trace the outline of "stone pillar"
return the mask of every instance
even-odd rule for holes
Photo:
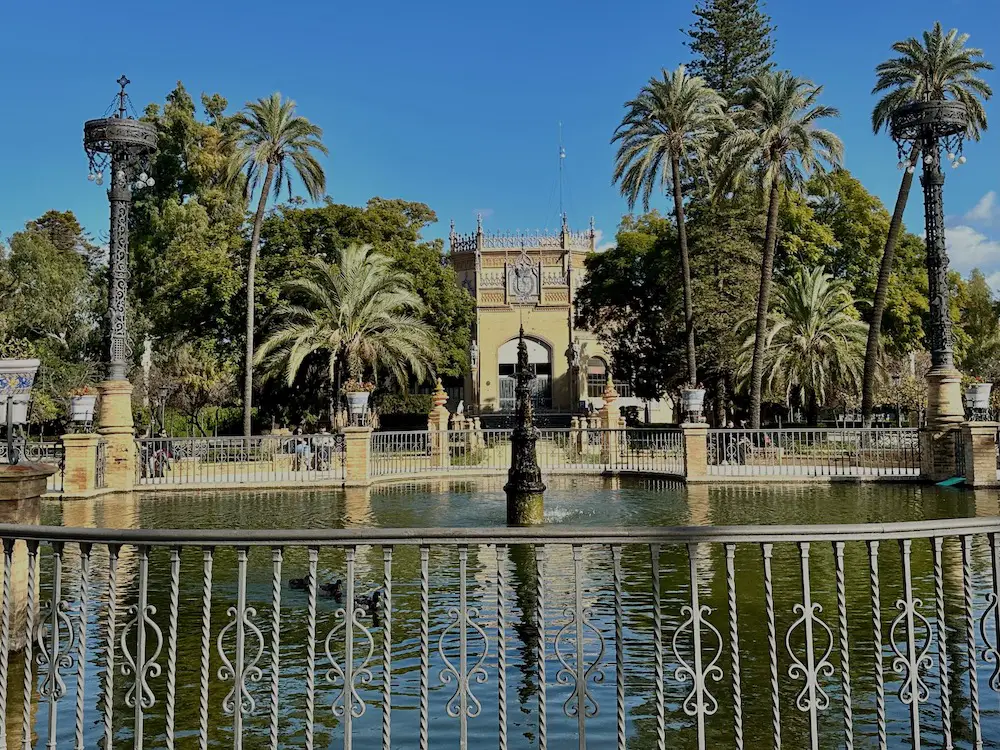
[[[433,406],[428,416],[428,427],[431,451],[432,467],[447,467],[449,463],[449,443],[448,428],[450,415],[445,405],[447,401],[447,395],[439,377],[436,389],[432,397]]]
[[[127,380],[107,380],[98,385],[101,395],[98,433],[107,440],[107,462],[105,474],[106,486],[110,489],[121,491],[131,490],[135,483],[137,459],[131,398],[133,388]]]
[[[601,461],[607,463],[614,460],[619,454],[621,435],[615,431],[621,428],[621,416],[619,406],[615,403],[619,395],[614,387],[610,372],[603,393],[604,405],[599,413],[601,433]]]
[[[39,525],[41,496],[46,490],[47,478],[58,470],[55,466],[43,464],[0,465],[0,524]],[[24,647],[25,620],[27,615],[28,573],[28,553],[26,542],[10,539],[4,541],[4,545],[12,545],[12,564],[11,581],[12,601],[10,625],[10,650],[17,651]],[[36,612],[39,576],[35,576]]]
[[[962,425],[962,438],[964,442],[965,462],[965,485],[972,487],[994,487],[1000,485],[997,478],[996,453],[996,437],[998,424],[994,422],[967,422]]]
[[[98,445],[103,437],[92,433],[77,433],[62,436],[64,448],[64,476],[63,487],[64,495],[85,495],[96,489],[96,465],[98,449]]]
[[[707,423],[685,423],[681,425],[684,453],[684,469],[686,481],[691,482],[705,481],[708,477],[707,465],[707,439],[708,427]]]
[[[370,426],[359,426],[355,427],[345,427],[342,431],[345,442],[345,485],[360,486],[370,484],[369,465],[369,458],[372,430]]]

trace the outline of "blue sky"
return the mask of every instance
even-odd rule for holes
[[[6,236],[49,208],[73,210],[94,235],[106,230],[107,205],[103,190],[89,183],[81,141],[83,120],[103,115],[123,71],[134,81],[130,89],[137,107],[162,99],[179,79],[192,93],[219,92],[229,99],[231,109],[276,90],[298,102],[301,113],[326,129],[328,192],[336,201],[362,205],[372,195],[428,202],[441,219],[429,234],[444,237],[451,217],[461,232],[471,230],[480,211],[487,229],[545,228],[558,226],[557,123],[562,122],[567,157],[565,206],[572,226],[583,228],[592,214],[606,243],[627,206],[610,183],[613,154],[609,139],[621,115],[622,105],[653,74],[689,59],[680,29],[690,24],[692,0],[555,0],[476,3],[447,0],[344,3],[291,0],[285,3],[222,0],[134,3],[106,0],[97,14],[88,2],[50,1],[7,3],[2,22],[6,64],[0,67],[4,107],[0,122],[0,169],[5,186],[0,195],[0,236]],[[825,85],[824,101],[841,109],[842,117],[830,124],[846,143],[846,165],[891,207],[899,181],[894,146],[887,137],[870,133],[873,69],[896,38],[918,34],[935,21],[973,33],[971,42],[1000,64],[1000,3],[992,0],[850,0],[820,5],[813,0],[772,0],[765,5],[777,26],[776,64]],[[989,272],[1000,290],[1000,110],[994,100],[987,108],[995,129],[967,148],[968,164],[947,174],[946,200],[953,267],[965,272],[975,265]],[[906,216],[911,230],[923,229],[917,191]],[[988,78],[1000,90],[1000,76]]]

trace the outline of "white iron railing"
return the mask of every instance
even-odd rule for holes
[[[891,524],[622,529],[549,527],[532,529],[130,530],[3,526],[4,573],[0,617],[0,715],[3,746],[147,747],[389,747],[645,747],[810,748],[903,746],[980,747],[1000,736],[998,631],[1000,627],[1000,520],[985,518]]]
[[[919,431],[915,428],[813,428],[809,429],[715,429],[708,432],[708,473],[714,476],[813,476],[891,477],[918,477],[920,473],[920,452]]]
[[[627,472],[678,475],[683,474],[683,445],[680,429],[559,429],[545,428],[538,430],[536,450],[539,465],[544,473],[612,473]],[[410,475],[439,472],[481,474],[506,474],[511,464],[511,430],[451,430],[446,433],[426,432],[373,432],[370,457],[370,474],[375,478],[396,475]]]
[[[344,444],[342,434],[316,434],[311,435],[198,438],[146,438],[137,440],[137,482],[141,485],[167,484],[172,485],[289,482],[301,482],[344,479]]]

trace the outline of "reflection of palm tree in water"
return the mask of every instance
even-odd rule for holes
[[[537,614],[537,583],[538,579],[534,547],[527,545],[512,545],[509,549],[509,556],[514,568],[514,577],[512,582],[517,609],[521,614],[513,624],[513,628],[522,647],[521,661],[522,680],[518,692],[519,703],[522,713],[530,716],[538,714],[533,700],[537,692],[537,652],[539,641],[539,633],[536,622]],[[527,730],[525,734],[530,739],[531,731]]]

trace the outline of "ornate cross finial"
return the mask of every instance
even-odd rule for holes
[[[478,212],[477,217],[477,232],[478,234],[482,234],[482,214]]]
[[[118,95],[119,101],[119,118],[124,120],[126,109],[126,94],[125,90],[127,85],[131,83],[129,79],[124,74],[116,81],[120,87],[120,91]]]
[[[594,235],[595,231],[595,221],[593,216],[591,216],[590,219],[590,232],[592,236]]]
[[[563,212],[562,215],[562,229],[565,233],[568,229],[567,216],[567,212]]]

